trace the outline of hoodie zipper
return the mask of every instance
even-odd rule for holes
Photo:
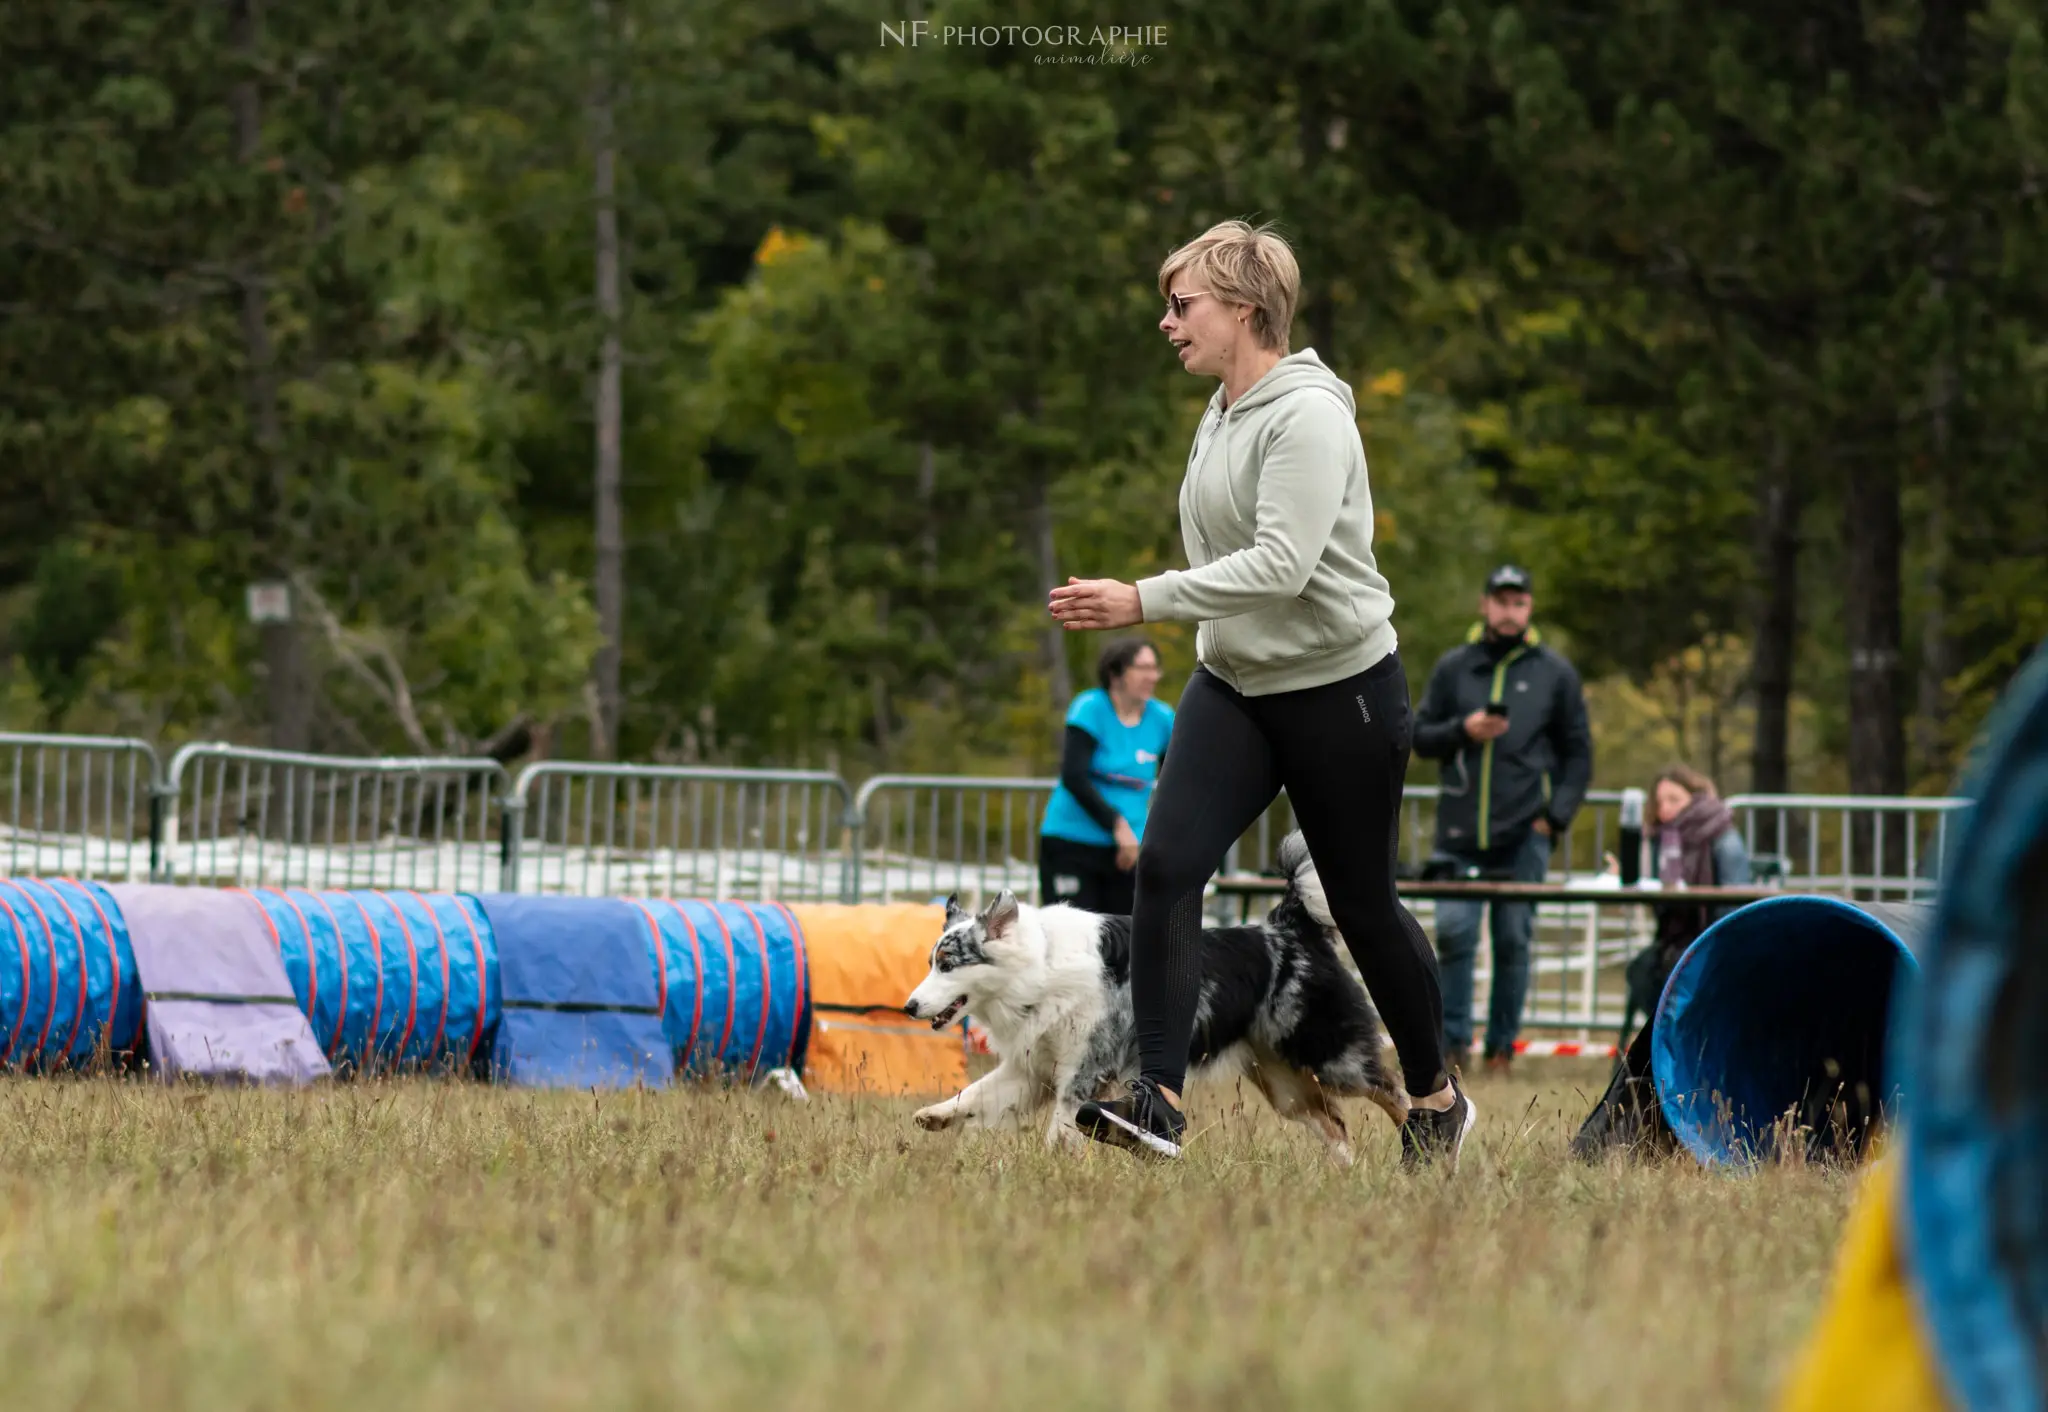
[[[1483,747],[1478,808],[1478,824],[1479,846],[1482,850],[1490,848],[1490,806],[1492,765],[1497,737],[1487,741]],[[1493,705],[1502,702],[1507,668],[1528,651],[1527,645],[1521,645],[1505,656],[1494,669],[1488,701]]]

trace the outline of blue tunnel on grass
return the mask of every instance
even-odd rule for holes
[[[254,889],[251,894],[263,908],[300,1007],[331,1062],[354,1068],[463,1068],[476,1064],[499,1020],[497,951],[488,922],[474,897],[442,893]]]
[[[807,962],[801,928],[790,910],[777,904],[649,899],[635,903],[648,919],[657,970],[663,979],[663,1029],[675,1054],[677,1072],[694,1076],[722,1073],[750,1076],[779,1067],[801,1068],[811,1028]]]
[[[1828,897],[1794,895],[1752,903],[1721,918],[1686,950],[1667,981],[1654,1021],[1651,1068],[1665,1118],[1683,1147],[1708,1165],[1744,1162],[1772,1153],[1780,1118],[1794,1109],[1816,1145],[1859,1138],[1878,1107],[1891,1101],[1884,1064],[1895,988],[1917,971],[1912,949],[1933,915],[1930,904],[1852,904]],[[1851,1131],[1842,1131],[1838,1104],[1846,1105]]]
[[[1900,1245],[1953,1400],[1960,1407],[2022,1411],[2048,1406],[2048,646],[2043,646],[1993,714],[1970,792],[1976,801],[1945,875],[1937,922],[1921,954],[1923,977],[1903,1008],[1896,1034],[1897,1071],[1907,1107]]]
[[[45,1069],[84,1066],[103,1045],[113,1056],[133,1052],[140,1041],[144,998],[129,935],[119,907],[101,884],[63,879],[0,878],[0,1064],[18,1068]]]

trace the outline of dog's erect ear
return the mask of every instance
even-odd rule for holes
[[[987,935],[992,939],[1002,938],[1014,930],[1020,916],[1018,899],[1006,888],[990,903],[981,920]]]
[[[945,918],[949,925],[964,914],[963,909],[959,906],[958,895],[955,893],[948,896],[945,903]]]

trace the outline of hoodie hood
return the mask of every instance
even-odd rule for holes
[[[1351,387],[1324,364],[1312,347],[1282,358],[1228,409],[1232,415],[1268,404],[1291,393],[1308,388],[1320,388],[1338,397],[1351,417],[1356,415],[1355,398]],[[1220,387],[1215,397],[1220,402],[1222,395]]]

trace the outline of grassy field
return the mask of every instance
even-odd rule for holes
[[[1200,1135],[1183,1165],[1145,1168],[1113,1151],[1061,1158],[1024,1136],[920,1134],[906,1104],[700,1092],[579,1097],[420,1083],[367,1084],[308,1094],[163,1089],[106,1081],[0,1083],[0,1358],[12,1406],[176,1409],[619,1408],[1233,1408],[1352,1405],[1475,1409],[1753,1408],[1766,1403],[1819,1298],[1854,1178],[1840,1171],[1782,1166],[1742,1179],[1677,1165],[1580,1168],[1563,1150],[1602,1072],[1561,1067],[1475,1088],[1483,1122],[1455,1181],[1401,1175],[1391,1129],[1373,1113],[1358,1170],[1332,1171],[1314,1144],[1231,1091],[1195,1095]]]

